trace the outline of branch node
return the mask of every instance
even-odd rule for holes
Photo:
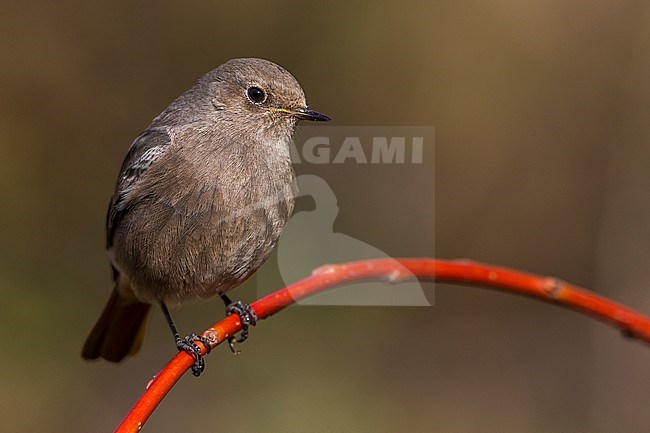
[[[329,274],[335,274],[340,266],[338,265],[331,264],[328,264],[317,267],[311,273],[311,275],[315,276]]]
[[[388,284],[397,284],[401,282],[407,281],[414,278],[413,274],[405,268],[400,268],[390,272],[387,276],[385,282]]]
[[[212,328],[210,328],[200,335],[203,337],[209,342],[210,346],[215,346],[218,342],[218,333]]]
[[[547,294],[551,298],[555,300],[559,299],[563,284],[563,281],[557,278],[553,277],[547,277],[544,281],[542,285],[543,289]]]

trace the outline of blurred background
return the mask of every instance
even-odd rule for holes
[[[312,107],[335,118],[334,125],[419,125],[436,127],[435,164],[430,147],[425,150],[425,166],[435,171],[435,198],[432,172],[388,166],[369,172],[354,165],[323,167],[319,173],[335,192],[339,211],[333,228],[394,256],[463,257],[560,277],[650,313],[650,158],[648,124],[650,101],[650,4],[643,1],[341,2],[89,2],[3,2],[0,18],[0,274],[2,355],[0,359],[0,430],[7,432],[111,432],[175,349],[160,312],[155,310],[141,354],[119,365],[81,362],[80,347],[108,297],[111,283],[104,247],[104,216],[121,162],[131,142],[161,110],[202,74],[233,57],[261,56],[281,64],[299,78]],[[435,431],[476,432],[642,432],[650,425],[650,349],[585,316],[544,303],[479,288],[425,285],[424,290],[433,307],[293,307],[260,324],[237,358],[222,346],[207,358],[207,370],[200,379],[184,376],[145,426],[149,432],[426,432]],[[180,309],[174,316],[183,333],[203,330],[224,314],[220,300]],[[234,293],[243,300],[254,301],[258,283],[255,278]],[[275,257],[264,268],[265,275],[278,275]]]

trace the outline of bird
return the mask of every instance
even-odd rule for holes
[[[257,58],[231,59],[204,75],[160,113],[132,143],[121,166],[106,218],[106,249],[112,271],[113,289],[107,304],[86,340],[82,350],[82,358],[89,360],[100,359],[116,362],[135,354],[141,347],[151,306],[159,305],[173,335],[178,350],[190,353],[195,360],[192,370],[197,377],[204,370],[204,363],[196,341],[207,342],[195,333],[180,339],[169,310],[188,302],[220,296],[226,305],[227,314],[239,313],[242,324],[241,342],[248,336],[248,327],[258,320],[248,304],[231,301],[227,293],[247,280],[269,257],[292,213],[297,192],[296,179],[290,156],[290,143],[299,121],[330,121],[330,117],[309,109],[301,84],[287,71],[273,62]]]

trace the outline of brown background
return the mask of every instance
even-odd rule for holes
[[[464,257],[562,277],[650,313],[650,202],[650,153],[648,140],[650,4],[643,1],[526,1],[460,2],[240,2],[236,5],[205,1],[173,2],[4,2],[0,19],[0,309],[2,352],[0,359],[0,430],[10,432],[111,431],[174,349],[159,311],[154,313],[143,353],[122,365],[85,364],[79,358],[80,345],[108,295],[110,279],[103,247],[104,212],[120,163],[131,141],[159,111],[203,73],[232,57],[259,56],[278,62],[298,77],[314,107],[332,116],[338,125],[431,125],[436,127],[435,192],[416,175],[409,190],[389,180],[391,169],[375,171],[370,182],[364,170],[329,168],[340,210],[335,228],[394,255],[434,255],[445,258]],[[615,330],[575,313],[535,301],[476,288],[436,286],[434,308],[295,307],[259,325],[239,358],[221,348],[209,356],[203,378],[184,377],[150,420],[145,431],[232,432],[580,432],[645,431],[650,423],[650,349],[621,338]],[[221,302],[215,301],[177,311],[178,325],[186,332],[205,328],[223,314]],[[235,293],[246,301],[254,299],[255,281]],[[433,285],[425,286],[433,303]]]

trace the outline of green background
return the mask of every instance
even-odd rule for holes
[[[175,349],[159,311],[154,311],[142,353],[123,364],[83,363],[79,356],[81,345],[110,292],[110,275],[103,247],[105,210],[120,164],[131,141],[165,106],[201,75],[232,57],[259,56],[280,63],[299,79],[313,108],[334,117],[336,125],[435,125],[435,197],[428,176],[407,176],[411,189],[391,180],[391,168],[376,170],[369,181],[366,170],[328,166],[340,209],[335,228],[396,256],[464,257],[560,277],[650,313],[650,223],[649,79],[650,3],[639,1],[309,2],[89,2],[69,1],[3,2],[0,23],[0,333],[0,430],[7,432],[110,432]],[[434,307],[294,307],[257,326],[237,358],[221,347],[207,358],[207,370],[199,380],[186,375],[152,416],[144,432],[580,432],[645,431],[650,423],[650,351],[644,345],[622,339],[617,331],[573,312],[528,299],[476,288],[439,285],[424,286]],[[224,314],[217,300],[183,308],[174,315],[183,332],[203,330]],[[255,280],[232,294],[249,301],[255,299]]]

